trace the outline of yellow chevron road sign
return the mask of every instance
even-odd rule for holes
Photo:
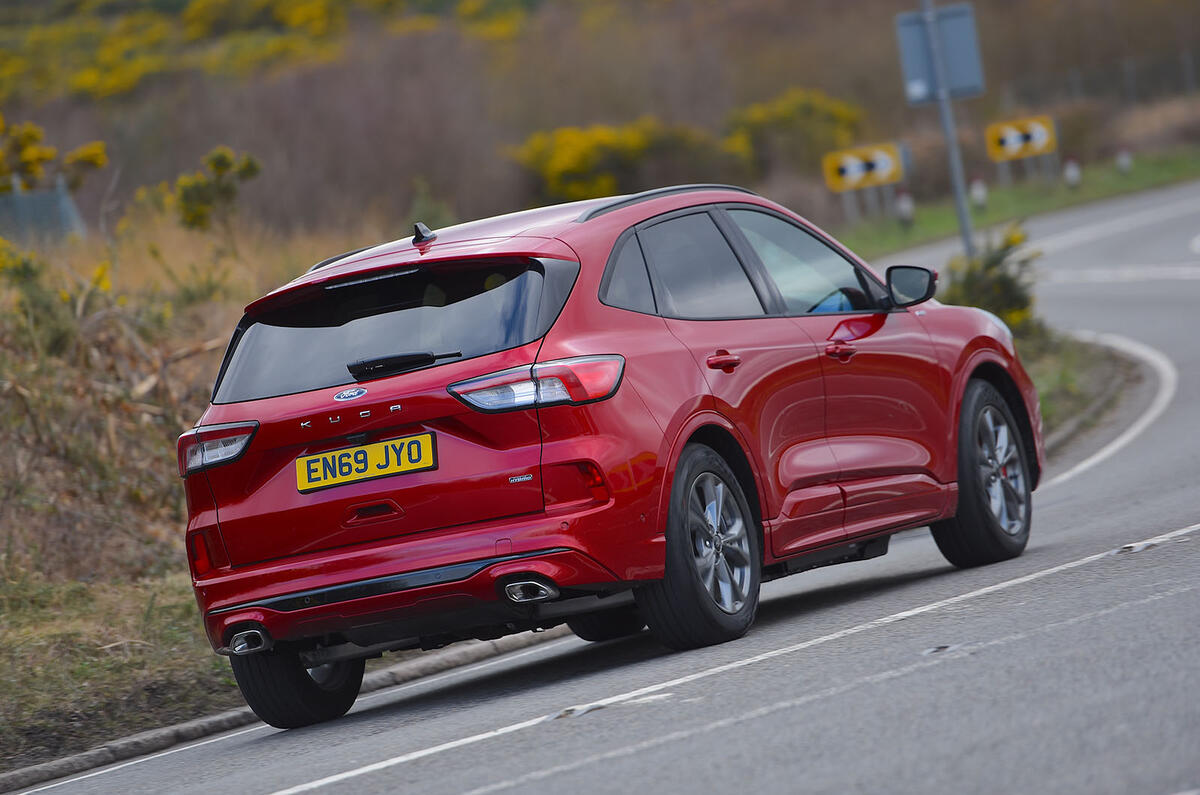
[[[1054,153],[1057,148],[1057,135],[1054,120],[1048,115],[1011,120],[990,124],[986,130],[986,147],[989,158],[996,162],[1004,162]]]
[[[835,193],[896,183],[904,179],[904,165],[900,147],[893,142],[852,148],[827,153],[823,158],[823,170],[827,186]]]

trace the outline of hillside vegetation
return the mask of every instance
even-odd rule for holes
[[[269,176],[246,193],[247,215],[277,228],[346,227],[368,216],[387,220],[404,216],[419,180],[463,217],[479,217],[534,203],[545,195],[545,178],[512,156],[539,136],[600,126],[619,131],[651,123],[695,154],[683,170],[652,146],[637,156],[633,187],[674,179],[764,181],[822,221],[831,215],[829,197],[795,185],[815,181],[817,152],[789,152],[780,140],[796,127],[755,130],[751,107],[796,99],[798,88],[853,109],[856,119],[847,135],[811,138],[815,147],[906,136],[918,162],[912,187],[918,196],[944,193],[945,178],[933,111],[904,106],[892,18],[913,0],[746,0],[735,3],[689,0],[51,0],[37,3],[8,0],[0,5],[0,105],[9,117],[38,121],[68,148],[93,140],[106,141],[115,170],[80,194],[89,222],[130,198],[139,186],[171,179],[218,142],[258,153]],[[958,104],[969,169],[986,172],[980,126],[1002,114],[1062,103],[1063,149],[1087,157],[1110,154],[1118,144],[1141,144],[1110,123],[1122,99],[1125,62],[1141,65],[1135,89],[1145,95],[1181,90],[1180,56],[1190,48],[1200,54],[1200,5],[1190,0],[1124,1],[977,0],[976,6],[989,89],[982,99]],[[615,156],[597,141],[596,163]]]

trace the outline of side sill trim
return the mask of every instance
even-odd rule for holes
[[[323,588],[297,592],[211,610],[206,614],[210,616],[251,608],[266,608],[278,611],[288,612],[373,596],[388,594],[416,588],[464,580],[484,569],[495,564],[539,556],[570,551],[566,548],[551,548],[536,551],[482,559],[337,585]]]

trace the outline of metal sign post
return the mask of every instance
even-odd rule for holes
[[[948,150],[951,178],[954,190],[956,213],[966,255],[972,260],[976,255],[973,232],[966,199],[964,172],[950,97],[949,84],[937,28],[937,19],[933,0],[922,0],[922,7],[928,44],[932,58],[939,113]]]
[[[961,4],[937,10],[932,0],[921,0],[921,12],[898,14],[896,21],[906,93],[910,104],[919,105],[936,100],[946,142],[958,221],[965,251],[968,257],[975,257],[976,251],[967,203],[964,173],[951,104],[951,99],[977,96],[983,92],[983,77],[972,6]]]

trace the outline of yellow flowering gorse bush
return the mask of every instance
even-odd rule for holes
[[[534,133],[520,146],[511,151],[511,156],[534,176],[544,197],[553,200],[577,200],[636,190],[651,181],[649,172],[671,159],[688,161],[695,173],[707,171],[727,174],[736,171],[740,163],[715,138],[701,130],[683,125],[667,125],[651,116],[643,117],[626,125],[594,125],[587,127],[565,127]]]
[[[775,168],[784,167],[803,172],[815,171],[823,154],[831,150],[851,145],[860,130],[864,115],[863,110],[849,103],[832,98],[820,91],[795,87],[768,101],[751,104],[732,113],[728,121],[729,133],[726,144],[753,158],[756,170],[761,175]]]
[[[181,9],[173,13],[158,10],[164,5],[146,0],[81,0],[54,4],[46,0],[26,23],[0,24],[0,102],[13,97],[36,101],[71,94],[102,100],[128,95],[158,76],[190,70],[242,76],[279,65],[324,63],[340,57],[351,14],[380,16],[384,29],[398,35],[429,32],[445,21],[458,26],[466,35],[489,41],[512,41],[527,25],[529,8],[542,0],[431,0],[424,2],[392,0],[180,0]]]
[[[740,182],[749,168],[760,177],[777,167],[807,172],[817,167],[820,156],[829,149],[850,144],[862,121],[862,110],[816,91],[792,89],[774,100],[749,106],[731,114],[727,135],[720,139],[701,129],[683,125],[668,125],[649,115],[624,125],[570,126],[534,133],[509,154],[536,179],[544,199],[576,200],[635,190],[670,181],[708,179]]]
[[[89,172],[106,166],[108,161],[105,145],[102,141],[94,141],[75,148],[59,159],[58,148],[44,143],[44,129],[30,121],[7,125],[0,113],[0,193],[12,191],[14,179],[24,191],[48,187],[53,176],[60,173],[64,176],[70,189],[76,190]]]
[[[947,303],[976,306],[988,310],[1002,319],[1015,334],[1022,336],[1034,322],[1034,300],[1030,269],[1039,252],[1026,251],[1021,248],[1028,238],[1020,224],[1015,223],[1008,226],[997,243],[989,241],[982,253],[971,260],[961,255],[950,261],[950,280],[939,297]]]

